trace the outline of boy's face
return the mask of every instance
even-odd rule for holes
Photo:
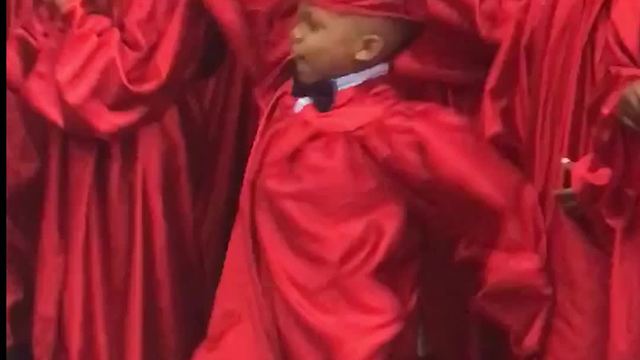
[[[298,80],[304,83],[312,83],[320,80],[332,78],[351,72],[354,68],[356,63],[355,56],[359,40],[348,17],[337,14],[302,3],[299,8],[296,24],[291,32],[292,52],[295,62]]]

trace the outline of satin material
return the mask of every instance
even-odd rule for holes
[[[577,160],[593,151],[598,138],[602,136],[601,123],[610,115],[620,90],[637,76],[639,48],[640,8],[637,2],[622,0],[600,0],[578,1],[556,0],[543,2],[531,1],[512,30],[510,38],[500,50],[488,82],[482,117],[483,132],[510,158],[518,164],[539,192],[548,228],[550,268],[556,289],[556,299],[546,352],[546,359],[607,359],[614,360],[640,357],[636,354],[611,351],[612,344],[630,336],[620,336],[619,324],[628,322],[617,313],[616,303],[634,301],[633,285],[624,293],[610,290],[629,276],[620,274],[621,266],[632,268],[633,259],[624,260],[625,265],[617,264],[621,257],[609,253],[614,246],[605,234],[591,225],[569,219],[557,205],[554,192],[569,184],[560,162],[563,157]],[[611,328],[602,324],[612,323]]]
[[[615,115],[605,119],[607,123],[601,128],[592,153],[582,158],[573,169],[572,175],[580,206],[591,229],[601,230],[595,234],[611,252],[608,319],[609,325],[609,338],[607,350],[608,359],[632,360],[640,356],[640,324],[635,320],[640,319],[640,220],[640,162],[637,155],[640,150],[640,135],[632,130],[623,128]]]
[[[33,301],[34,285],[34,265],[39,227],[34,225],[34,215],[39,213],[42,202],[42,178],[44,167],[43,150],[46,146],[46,127],[42,119],[32,112],[20,98],[15,88],[7,86],[6,93],[6,258],[6,341],[7,353],[19,357],[26,357],[29,349],[32,318],[31,306]],[[6,2],[7,34],[22,23],[31,18],[34,10],[32,1],[15,1],[11,0]],[[26,51],[22,54],[27,61],[33,61],[33,53]]]
[[[398,18],[421,22],[424,20],[425,12],[424,0],[400,0],[396,1],[374,0],[311,0],[309,4],[339,13],[354,14],[366,16],[381,16]]]
[[[266,111],[275,93],[290,76],[289,66],[290,50],[290,31],[293,27],[298,4],[297,0],[243,0],[239,1],[225,0],[204,0],[205,5],[218,24],[228,40],[229,46],[237,56],[238,60],[243,66],[251,77],[254,89],[254,94],[262,112]]]
[[[6,345],[8,350],[24,349],[29,347],[32,318],[31,308],[33,300],[34,286],[34,267],[37,239],[39,235],[38,226],[34,226],[34,216],[39,213],[42,202],[43,149],[46,145],[42,120],[28,109],[13,92],[7,90],[6,105],[6,129],[7,133],[6,152],[6,299]]]
[[[421,31],[411,44],[393,60],[394,73],[406,83],[411,97],[442,103],[474,118],[479,111],[484,85],[497,52],[501,44],[510,37],[513,23],[526,7],[527,1],[513,0],[430,0],[423,2],[426,9],[426,19],[423,23]]]
[[[193,114],[178,106],[182,99],[201,104],[212,99],[210,94],[190,98],[185,91],[201,75],[202,52],[222,58],[220,39],[211,35],[211,23],[198,2],[186,0],[155,1],[135,0],[120,2],[95,2],[91,8],[77,4],[60,17],[37,2],[31,15],[12,22],[7,42],[7,81],[10,88],[46,128],[42,160],[42,211],[31,213],[29,223],[40,231],[30,244],[35,252],[23,264],[33,264],[35,294],[30,312],[34,324],[29,339],[35,359],[187,359],[205,332],[206,315],[225,245],[205,242],[223,240],[227,212],[233,212],[233,186],[221,181],[228,175],[228,182],[239,182],[238,172],[220,174],[237,165],[205,167],[215,157],[218,164],[234,160],[236,124],[244,83],[227,84],[242,78],[241,74],[215,80],[217,89],[230,89],[227,96],[218,98],[229,103],[206,103],[214,110]],[[221,154],[192,153],[202,139],[189,134],[206,134],[219,129],[215,137],[233,137],[219,146]],[[214,218],[202,202],[211,200],[215,189],[221,193],[230,190],[228,202],[218,203]],[[196,182],[195,166],[208,169]],[[208,119],[209,115],[229,114],[223,119]],[[216,121],[230,125],[218,129]],[[200,184],[217,180],[219,184]]]
[[[226,251],[226,247],[234,220],[241,186],[246,163],[257,126],[258,116],[257,105],[254,98],[251,77],[232,52],[226,51],[222,60],[207,62],[208,67],[213,66],[215,73],[191,85],[184,97],[178,103],[183,124],[184,137],[188,140],[186,144],[192,182],[194,234],[201,251],[200,257],[204,265],[204,298],[206,311],[210,311]],[[210,50],[215,51],[223,50],[218,47]]]
[[[401,102],[392,89],[376,80],[338,93],[334,110],[319,114],[311,105],[294,115],[289,83],[281,89],[262,121],[247,168],[240,205],[210,323],[209,334],[194,359],[275,359],[279,358],[338,359],[415,358],[420,276],[427,258],[446,254],[442,249],[456,249],[447,255],[473,276],[477,297],[473,308],[505,328],[520,356],[535,352],[549,295],[542,266],[544,259],[536,201],[531,190],[462,121],[436,105],[414,105]],[[429,323],[434,332],[440,324]]]

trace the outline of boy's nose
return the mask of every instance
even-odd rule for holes
[[[302,34],[300,29],[299,26],[295,26],[290,32],[290,40],[292,43],[296,43],[301,41],[302,37]]]

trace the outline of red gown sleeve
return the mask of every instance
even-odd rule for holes
[[[486,0],[461,0],[455,1],[435,0],[425,2],[426,18],[421,33],[408,49],[395,60],[395,72],[408,78],[415,77],[422,80],[440,81],[450,85],[473,84],[482,83],[485,79],[498,47],[503,40],[508,38],[514,21],[521,12],[523,2],[510,0],[506,1]]]
[[[267,107],[276,92],[290,77],[291,73],[288,68],[288,63],[290,52],[289,32],[293,25],[298,2],[293,0],[242,0],[238,1],[222,0],[204,0],[206,6],[218,23],[234,51],[242,63],[250,72],[255,85],[256,96],[263,109]]]
[[[456,240],[455,261],[460,264],[470,264],[479,270],[479,280],[473,308],[508,331],[514,354],[524,357],[538,351],[550,301],[550,289],[544,272],[545,254],[543,229],[535,192],[517,175],[517,171],[502,160],[490,146],[474,135],[464,121],[440,109],[430,107],[408,116],[396,116],[373,127],[371,132],[363,134],[365,145],[391,177],[406,185],[407,190],[424,216],[430,234],[439,234],[438,238]]]
[[[640,355],[640,326],[628,319],[638,319],[640,315],[640,195],[640,132],[622,125],[614,117],[608,132],[600,133],[602,139],[593,152],[587,155],[575,164],[572,170],[572,185],[577,197],[578,215],[577,219],[582,227],[587,229],[594,239],[600,242],[609,251],[607,280],[609,309],[608,317],[609,325],[607,329],[610,335],[608,346],[609,359],[638,358]]]
[[[578,196],[578,201],[584,217],[583,225],[587,226],[610,246],[613,240],[614,229],[623,229],[629,222],[633,212],[633,194],[640,191],[640,172],[638,172],[638,148],[639,138],[637,132],[622,125],[616,111],[617,105],[625,88],[634,82],[640,80],[640,19],[636,14],[640,11],[640,5],[635,2],[612,1],[606,29],[598,38],[606,49],[606,55],[597,68],[601,74],[598,82],[593,85],[596,96],[593,101],[590,121],[594,123],[592,150],[577,161],[571,172],[572,188]]]
[[[6,224],[6,236],[5,240],[6,260],[6,357],[24,356],[28,349],[31,329],[31,302],[33,279],[32,268],[36,245],[33,240],[38,230],[33,223],[32,214],[37,213],[39,209],[41,183],[37,180],[42,169],[42,149],[45,143],[41,127],[33,126],[18,96],[7,86],[6,93],[6,192],[5,200]],[[33,0],[7,0],[6,5],[6,25],[7,33],[16,26],[30,18],[33,7]]]
[[[596,239],[600,240],[607,249],[613,246],[617,232],[623,231],[634,220],[637,195],[640,191],[640,163],[638,155],[640,151],[640,135],[637,130],[624,126],[615,115],[610,115],[598,129],[594,151],[584,156],[574,164],[571,170],[571,186],[576,196],[580,224],[590,230]]]
[[[52,123],[68,131],[100,137],[106,137],[151,118],[166,107],[184,82],[196,71],[205,33],[206,18],[194,0],[129,0],[90,9],[86,2],[74,2],[58,17],[41,15],[12,33],[8,42],[8,82],[20,88],[23,97]],[[19,55],[26,48],[35,54],[33,60]]]
[[[34,282],[33,265],[35,260],[39,227],[34,224],[33,214],[39,214],[42,194],[43,152],[46,142],[43,126],[22,105],[19,98],[7,89],[6,96],[6,198],[6,285],[6,351],[20,352],[25,351],[30,339],[31,317],[31,308]]]

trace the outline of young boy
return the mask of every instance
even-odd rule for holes
[[[471,132],[464,120],[436,105],[407,102],[394,88],[393,70],[389,62],[409,39],[415,26],[422,18],[420,1],[318,0],[300,5],[297,23],[292,31],[292,53],[296,70],[295,78],[280,88],[262,120],[246,172],[239,208],[207,337],[195,355],[195,359],[342,359],[416,359],[419,328],[418,306],[426,258],[444,248],[456,248],[451,256],[477,270],[475,307],[505,328],[519,357],[534,353],[548,297],[542,266],[544,260],[538,248],[540,231],[535,196],[500,158]]]

